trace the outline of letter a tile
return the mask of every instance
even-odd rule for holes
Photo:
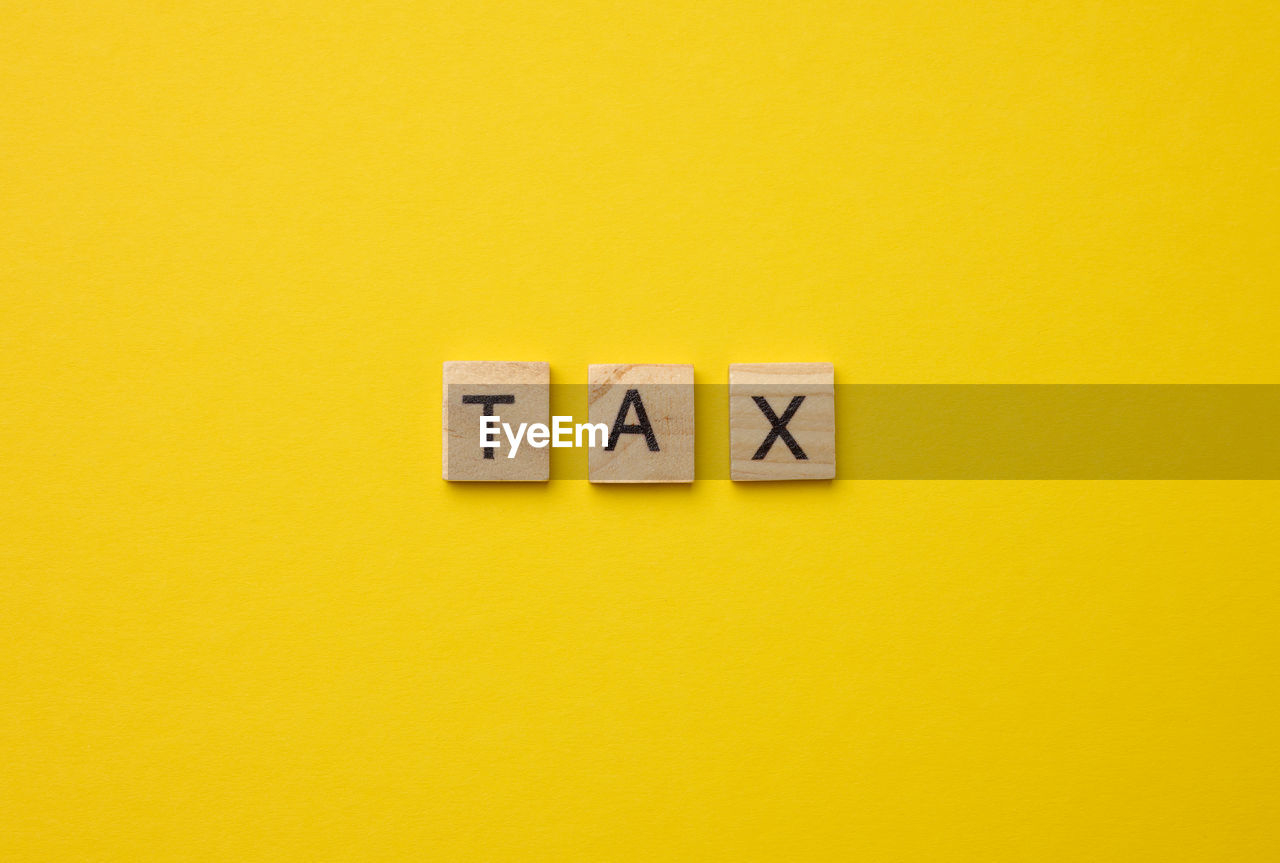
[[[773,364],[731,364],[729,371],[731,478],[736,481],[832,479],[835,475],[834,367],[828,363],[777,363]]]
[[[545,362],[445,362],[443,368],[443,479],[451,481],[547,481],[549,477],[549,449],[531,447],[522,435],[514,449],[500,425],[491,438],[500,442],[493,448],[482,448],[483,417],[493,415],[516,431],[521,424],[549,424],[549,364]]]
[[[609,432],[606,447],[592,447],[588,459],[590,481],[594,483],[685,483],[694,481],[694,372],[691,365],[641,364],[589,365],[589,422],[607,425]]]

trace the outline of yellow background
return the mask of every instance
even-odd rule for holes
[[[1274,2],[824,3],[3,3],[0,55],[0,859],[13,860],[1274,860],[1280,853],[1278,487],[1268,482],[850,482],[762,488],[711,480],[686,489],[601,489],[570,480],[532,488],[457,488],[439,480],[440,363],[447,359],[547,359],[559,383],[583,382],[588,362],[694,362],[700,383],[723,383],[728,362],[834,361],[840,382],[1206,383],[1279,381],[1280,9]]]

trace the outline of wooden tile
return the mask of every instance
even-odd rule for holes
[[[731,479],[741,481],[832,479],[835,475],[834,366],[828,363],[774,363],[770,364],[731,364],[729,372]]]
[[[594,483],[685,483],[694,481],[694,373],[692,365],[644,364],[606,364],[589,366],[589,422],[606,424],[610,430],[609,447],[593,447],[589,454],[589,480]]]
[[[443,478],[452,481],[545,481],[549,479],[549,447],[535,448],[522,439],[513,458],[508,457],[512,449],[505,434],[498,433],[499,447],[487,451],[481,447],[482,416],[490,412],[516,428],[521,423],[549,423],[550,370],[547,362],[445,362],[443,369]]]

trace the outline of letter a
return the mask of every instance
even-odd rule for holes
[[[653,452],[660,452],[656,436],[650,423],[638,390],[628,388],[612,428],[605,450],[610,452],[614,450],[621,434],[643,434],[649,450]],[[634,405],[638,424],[626,424],[625,420],[629,410]]]

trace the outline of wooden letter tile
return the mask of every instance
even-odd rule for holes
[[[773,364],[731,364],[729,372],[731,478],[737,481],[832,479],[835,475],[834,366],[828,363],[777,363]]]
[[[492,413],[514,429],[522,423],[549,424],[550,370],[547,362],[445,362],[443,369],[443,478],[452,481],[547,481],[549,477],[549,448],[534,448],[522,437],[513,458],[508,457],[512,449],[507,436],[500,429],[496,437],[500,442],[497,448],[486,450],[481,447],[482,416]]]
[[[594,483],[685,483],[694,481],[694,373],[692,365],[644,364],[589,365],[589,420],[592,424],[601,423],[609,428],[609,446],[591,448],[589,455],[589,480]]]

